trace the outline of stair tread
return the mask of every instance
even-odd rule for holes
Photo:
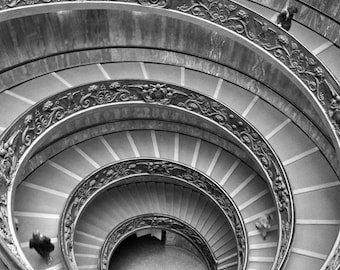
[[[49,163],[45,163],[42,165],[25,179],[25,182],[31,183],[40,186],[44,187],[58,191],[68,194],[72,191],[75,186],[80,182],[71,176],[53,167]]]
[[[64,205],[66,201],[66,198],[61,197],[37,190],[26,187],[27,186],[20,185],[16,190],[15,211],[39,212],[46,213],[61,213],[63,209]]]
[[[145,157],[152,157],[156,154],[154,154],[154,149],[151,134],[152,133],[148,130],[137,130],[133,131],[130,131],[130,133],[132,137],[140,155],[140,156]]]
[[[165,184],[165,195],[166,203],[167,213],[172,216],[173,216],[173,196],[174,192],[173,189],[173,185],[171,184]]]
[[[187,220],[184,218],[186,217],[189,206],[192,191],[191,189],[184,187],[183,190],[182,200],[181,207],[179,215],[179,218],[183,220]]]
[[[100,138],[95,138],[88,140],[85,141],[77,145],[80,149],[81,149],[89,156],[100,165],[103,166],[114,161],[113,157],[101,140]]]
[[[89,174],[96,169],[92,164],[72,148],[68,148],[56,156],[52,158],[52,161],[71,172],[83,178],[87,176]]]
[[[192,220],[198,204],[199,204],[200,200],[200,194],[196,192],[192,192],[194,193],[191,193],[189,205],[188,210],[186,214],[185,221],[191,224]]]
[[[105,139],[111,148],[113,149],[120,159],[130,158],[135,156],[132,149],[130,144],[125,134],[127,134],[124,132],[119,132],[115,133],[112,133],[104,136]]]
[[[97,65],[83,65],[85,66],[75,67],[71,68],[73,69],[68,69],[62,70],[57,72],[57,74],[73,86],[82,85],[88,83],[94,82],[101,81],[106,79],[101,71],[98,67]]]
[[[156,131],[156,136],[158,144],[160,156],[162,158],[168,159],[172,160],[174,156],[174,140],[175,142],[174,134],[172,133],[167,132],[163,131]]]

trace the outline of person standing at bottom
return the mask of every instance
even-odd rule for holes
[[[52,263],[52,258],[50,255],[50,253],[54,250],[54,246],[51,242],[51,239],[48,237],[41,234],[37,229],[36,232],[33,232],[32,239],[29,240],[29,245],[30,249],[35,249],[40,256],[46,260],[47,265],[51,265]]]

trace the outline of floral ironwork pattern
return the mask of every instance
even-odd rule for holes
[[[18,136],[20,132],[16,131],[6,140],[0,141],[0,236],[14,256],[19,260],[21,264],[27,267],[25,262],[21,258],[19,254],[16,246],[13,241],[13,237],[10,231],[8,217],[7,203],[8,193],[8,189],[12,181],[13,175],[17,169],[18,163],[17,155],[15,153]]]
[[[324,109],[326,115],[333,126],[336,134],[340,138],[340,131],[339,84],[327,70],[319,60],[293,38],[280,29],[275,25],[247,9],[239,6],[234,2],[227,0],[191,0],[190,2],[186,0],[175,1],[167,0],[122,0],[122,2],[136,3],[142,5],[152,7],[167,8],[176,10],[196,16],[207,20],[227,28],[245,37],[250,41],[260,46],[279,60],[295,74],[299,78],[303,81],[309,91],[313,94]],[[19,7],[25,5],[39,4],[57,2],[62,2],[59,0],[0,0],[0,10],[5,9]]]
[[[182,235],[190,241],[196,247],[206,260],[210,270],[217,269],[216,264],[216,260],[213,254],[203,236],[195,229],[188,224],[174,217],[164,215],[154,214],[152,215],[142,215],[126,220],[112,230],[105,240],[104,244],[101,249],[100,256],[100,270],[105,270],[109,269],[110,258],[121,241],[132,233],[145,228],[155,228],[174,231]]]
[[[336,248],[332,257],[330,257],[326,263],[326,267],[325,270],[338,270],[340,267],[340,244],[337,244]],[[339,239],[339,236],[338,237]]]
[[[255,157],[265,173],[268,177],[267,181],[272,188],[275,201],[279,208],[279,221],[290,224],[282,235],[280,242],[287,242],[287,247],[278,245],[280,254],[285,257],[290,245],[293,232],[294,214],[292,195],[288,181],[280,162],[273,151],[263,137],[246,121],[231,109],[213,99],[178,86],[156,82],[136,80],[121,80],[119,81],[105,81],[78,87],[57,94],[39,103],[20,118],[7,130],[3,133],[0,142],[4,149],[0,159],[0,169],[6,176],[3,181],[3,195],[9,191],[7,186],[12,183],[14,175],[22,156],[26,155],[30,147],[37,138],[44,136],[44,132],[52,127],[60,121],[66,119],[76,113],[98,106],[117,103],[146,103],[180,108],[185,111],[199,115],[211,120],[230,133]],[[8,225],[8,221],[4,217],[4,229]],[[2,208],[7,209],[7,202],[3,202]],[[10,155],[6,156],[5,151],[9,151]]]
[[[157,7],[164,8],[168,6],[170,0],[137,0],[138,3],[142,5],[153,7]]]
[[[134,160],[121,161],[105,166],[98,171],[84,179],[72,192],[67,201],[61,218],[60,231],[62,252],[70,269],[76,269],[76,263],[73,250],[73,237],[78,219],[86,205],[95,194],[115,185],[117,185],[124,181],[126,176],[132,177],[142,175],[151,175],[164,176],[184,182],[199,190],[212,198],[220,209],[221,209],[234,230],[236,240],[238,247],[238,251],[239,269],[243,269],[246,265],[247,255],[247,240],[245,228],[240,214],[236,206],[230,197],[225,193],[221,187],[206,176],[193,169],[181,164],[168,161],[153,159],[132,159]]]
[[[4,0],[0,2],[0,9],[14,8],[17,7],[28,5],[40,4],[45,3],[56,2],[52,0]]]
[[[243,7],[241,7],[231,1],[211,0],[191,0],[190,4],[186,3],[182,5],[172,7],[172,8],[207,20],[232,30],[265,49],[281,62],[301,79],[308,89],[313,94],[324,109],[326,114],[333,125],[338,136],[340,136],[340,108],[339,104],[340,96],[334,87],[339,88],[339,86],[330,73],[325,69],[320,61],[299,43],[276,26]]]

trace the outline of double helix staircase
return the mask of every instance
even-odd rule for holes
[[[99,167],[112,162],[115,158],[124,159],[140,157],[155,157],[155,149],[160,153],[156,157],[171,159],[171,152],[178,152],[177,161],[191,165],[200,170],[209,174],[222,184],[228,193],[233,197],[245,219],[247,228],[249,232],[250,252],[250,260],[258,259],[269,263],[273,261],[275,254],[278,235],[278,226],[275,219],[270,233],[265,242],[255,228],[255,221],[264,214],[271,214],[275,217],[275,206],[265,182],[252,170],[245,164],[229,153],[213,144],[185,135],[170,132],[150,130],[139,130],[115,133],[91,139],[65,150],[34,171],[21,185],[18,189],[15,212],[19,222],[23,226],[18,233],[24,251],[30,261],[36,261],[38,266],[41,261],[39,256],[29,249],[25,242],[30,237],[29,233],[38,228],[42,233],[50,235],[57,245],[59,219],[67,196],[83,177]],[[142,214],[153,213],[162,213],[177,217],[185,221],[201,231],[214,251],[220,267],[226,266],[230,267],[237,264],[237,253],[232,231],[223,218],[212,211],[211,206],[203,196],[187,188],[161,183],[138,183],[123,186],[113,190],[100,197],[84,211],[84,215],[78,222],[75,241],[75,254],[79,267],[96,268],[99,250],[104,240],[112,228],[127,218]],[[61,260],[55,260],[53,264],[58,265]],[[178,139],[178,147],[174,146]],[[152,144],[153,139],[158,144]],[[211,160],[210,164],[205,161]]]
[[[95,170],[114,161],[133,158],[150,157],[172,160],[193,167],[209,176],[222,186],[233,199],[241,213],[246,226],[249,243],[248,270],[271,269],[277,250],[280,225],[277,220],[276,208],[270,189],[264,180],[242,160],[219,146],[192,134],[186,134],[179,130],[156,129],[151,123],[149,128],[131,129],[127,128],[123,131],[112,132],[92,137],[61,151],[33,171],[15,190],[14,215],[19,221],[17,236],[24,254],[34,269],[47,269],[51,270],[66,269],[59,246],[58,237],[60,216],[68,196],[80,181]],[[244,83],[232,76],[229,80],[208,74],[199,68],[190,68],[172,63],[164,64],[161,60],[139,61],[136,55],[134,61],[92,64],[56,71],[32,79],[0,93],[0,132],[4,130],[27,109],[45,98],[75,86],[105,80],[131,79],[152,80],[178,85],[205,94],[231,107],[251,123],[268,141],[280,159],[286,171],[293,191],[296,219],[294,237],[286,269],[319,270],[333,246],[339,230],[340,214],[338,210],[340,182],[332,166],[309,135],[292,120],[285,111],[279,110],[257,95],[247,90]],[[159,212],[179,217],[200,230],[211,246],[218,260],[219,268],[237,269],[237,254],[232,229],[215,211],[209,211],[212,207],[208,201],[198,193],[186,188],[172,184],[142,182],[123,185],[108,191],[89,206],[79,221],[75,236],[75,255],[79,269],[97,269],[99,251],[107,235],[115,225],[128,218],[138,214]],[[49,267],[29,246],[28,242],[34,229],[38,229],[44,234],[50,236],[56,247],[52,254],[53,262]],[[271,213],[274,217],[268,237],[264,241],[255,225],[259,218]],[[275,14],[257,5],[256,10],[269,18]],[[300,40],[307,47],[312,46],[313,35],[310,40]],[[294,26],[291,33],[301,33]],[[295,35],[302,38],[306,39],[306,35]]]
[[[28,248],[27,242],[32,231],[38,227],[57,244],[57,237],[59,217],[68,194],[90,172],[112,161],[134,157],[160,157],[185,163],[202,171],[220,183],[233,198],[240,209],[247,227],[250,247],[249,262],[249,269],[269,269],[274,259],[277,241],[278,227],[275,220],[268,238],[264,241],[255,227],[255,223],[263,214],[275,214],[275,207],[269,190],[264,181],[244,163],[222,149],[203,140],[178,133],[153,130],[137,130],[110,134],[91,139],[65,150],[38,168],[18,187],[14,213],[22,227],[18,233],[19,240],[26,255],[36,267],[42,263],[36,254]],[[154,74],[151,69],[156,68],[156,64],[145,63],[125,63],[129,70],[141,70],[134,75],[143,77],[143,67],[151,75],[168,82],[177,83],[183,80],[180,74],[185,77],[186,87],[211,94],[219,88],[216,99],[232,107],[250,121],[268,140],[282,161],[289,177],[295,197],[297,226],[291,256],[286,267],[307,267],[319,268],[332,246],[338,230],[339,217],[336,208],[338,184],[337,177],[323,155],[308,137],[293,123],[280,112],[256,96],[235,85],[201,73],[173,66],[157,65],[158,74]],[[71,85],[75,85],[80,78],[88,78],[99,65],[95,65],[64,71],[53,78],[61,78]],[[118,72],[123,66],[119,63],[102,65],[110,76],[124,77]],[[53,267],[63,269],[62,260],[56,251]],[[180,76],[174,79],[167,75],[176,73]],[[93,234],[92,241],[97,241],[97,236]],[[92,78],[93,82],[103,77]]]

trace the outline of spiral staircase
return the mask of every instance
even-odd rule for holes
[[[317,32],[303,17],[313,5],[298,6],[302,11],[289,34],[273,24],[273,19],[283,6],[274,0],[267,7],[260,1],[195,1],[139,0],[137,1],[39,2],[32,5],[25,1],[2,2],[0,14],[0,60],[0,133],[1,236],[0,257],[4,269],[107,269],[107,257],[126,236],[139,230],[136,220],[140,219],[150,227],[157,226],[175,231],[180,227],[196,236],[187,239],[202,248],[209,269],[261,270],[272,269],[339,270],[340,181],[339,115],[339,69],[335,60],[339,54],[338,42],[328,33]],[[28,244],[35,229],[50,237],[55,246],[52,265],[48,265]],[[265,215],[272,215],[271,227],[265,240],[255,225]],[[126,230],[114,245],[111,236]],[[18,219],[18,230],[15,229],[14,219]]]

